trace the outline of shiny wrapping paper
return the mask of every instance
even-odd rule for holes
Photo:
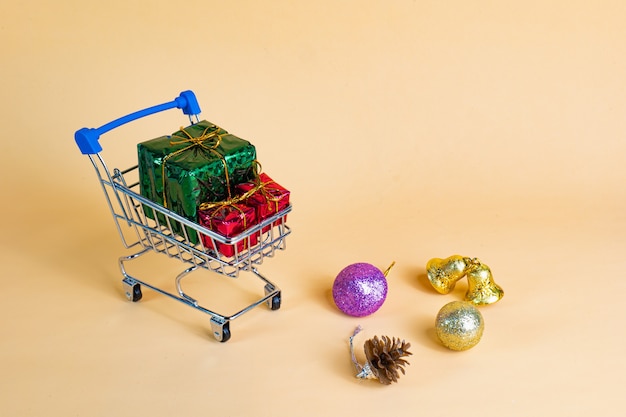
[[[256,213],[254,208],[240,203],[218,203],[216,206],[205,209],[202,206],[198,213],[198,220],[199,224],[225,237],[234,238],[256,223]],[[230,257],[235,256],[235,245],[238,253],[258,243],[258,233],[254,233],[248,238],[243,239],[234,244],[227,244],[216,241],[214,246],[212,239],[208,236],[202,235],[203,244],[210,249],[215,249],[223,255]]]
[[[153,201],[192,221],[197,222],[197,213],[199,205],[204,202],[221,201],[230,197],[236,184],[247,181],[253,176],[253,163],[256,158],[256,149],[251,143],[235,136],[207,121],[203,121],[180,130],[174,134],[157,138],[138,144],[138,157],[141,194]],[[154,218],[153,210],[147,209],[146,216]],[[196,243],[195,235],[192,231],[190,238]]]
[[[274,215],[289,206],[290,191],[274,181],[269,175],[262,173],[253,181],[238,184],[236,187],[237,193],[242,194],[248,192],[256,187],[260,188],[245,200],[245,204],[255,208],[258,223],[261,222],[269,217]],[[263,228],[262,232],[269,230],[270,226]]]

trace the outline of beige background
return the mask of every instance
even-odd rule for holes
[[[312,415],[621,416],[626,371],[624,321],[626,204],[624,156],[626,152],[626,7],[622,1],[316,1],[120,1],[61,1],[4,2],[0,19],[3,151],[1,155],[3,269],[0,296],[0,416],[104,416],[157,415],[274,416]],[[145,289],[143,301],[132,305],[123,297],[117,258],[126,253],[120,242],[90,163],[74,145],[73,132],[82,126],[96,127],[132,111],[170,100],[187,88],[196,91],[204,117],[255,143],[265,170],[293,192],[288,250],[265,263],[260,270],[283,289],[283,306],[277,313],[261,307],[232,322],[233,339],[222,345],[209,336],[209,317]],[[468,352],[452,352],[438,345],[433,335],[434,318],[443,304],[464,297],[464,281],[447,297],[434,292],[423,277],[428,259],[458,254],[482,258],[506,293],[501,303],[481,309],[487,326],[481,343]],[[413,343],[411,365],[396,386],[355,380],[346,339],[358,323],[365,327],[356,345],[375,335],[399,336]],[[371,317],[356,319],[338,312],[329,294],[334,277],[347,264],[363,261],[385,268],[394,259],[397,263],[389,276],[390,291],[383,307]],[[126,126],[103,137],[104,156],[113,167],[125,168],[133,163],[135,143],[176,130],[186,120],[180,112],[173,111]],[[171,284],[184,265],[156,256],[138,267],[137,275]],[[250,296],[244,280],[219,285],[216,303],[229,307]]]

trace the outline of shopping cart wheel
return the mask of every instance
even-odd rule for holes
[[[267,300],[267,303],[271,310],[277,310],[280,308],[281,304],[281,293],[279,290],[271,299]],[[266,296],[273,292],[275,291],[275,287],[269,284],[267,284],[264,288]]]
[[[229,340],[231,336],[230,327],[229,329],[230,321],[221,321],[214,317],[211,320],[211,326],[214,336],[218,341],[223,343]]]
[[[220,341],[221,342],[223,343],[229,340],[231,336],[230,329],[229,331],[229,326],[227,326],[222,329],[222,337]]]
[[[281,294],[279,291],[270,301],[270,309],[272,310],[276,310],[280,309],[281,303]]]
[[[142,293],[140,284],[127,278],[123,280],[123,284],[126,296],[130,301],[134,302],[138,302],[142,297]]]
[[[133,302],[137,302],[141,300],[142,298],[142,293],[140,284],[135,284],[132,289],[132,296],[131,301]]]

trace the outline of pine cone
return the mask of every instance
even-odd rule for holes
[[[374,338],[366,341],[364,345],[364,349],[366,357],[370,365],[371,370],[381,383],[388,385],[398,380],[399,376],[399,371],[405,374],[404,365],[410,365],[408,361],[402,358],[413,354],[407,350],[410,348],[410,343],[394,338],[390,338],[383,335],[380,340],[376,335]]]

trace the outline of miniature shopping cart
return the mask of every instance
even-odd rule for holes
[[[183,217],[140,195],[138,165],[122,170],[115,168],[110,171],[101,155],[102,148],[99,141],[101,135],[124,124],[155,113],[175,108],[181,109],[193,125],[199,122],[200,108],[193,91],[184,91],[172,101],[129,114],[97,128],[82,128],[75,133],[75,140],[81,152],[88,156],[94,167],[124,246],[136,250],[135,254],[119,257],[119,264],[123,278],[122,282],[127,298],[134,303],[142,298],[142,286],[172,298],[211,316],[211,329],[217,341],[224,342],[231,338],[230,322],[259,305],[267,304],[271,310],[279,310],[281,303],[281,290],[256,269],[266,257],[271,257],[279,250],[284,250],[286,237],[291,233],[286,223],[287,214],[291,211],[291,205],[232,238],[225,237]],[[193,271],[205,270],[236,279],[243,270],[262,281],[265,293],[254,302],[229,315],[218,313],[200,304],[197,300],[183,291],[181,281]],[[175,291],[167,291],[129,274],[124,264],[151,251],[161,253],[182,262],[188,267],[176,277],[174,283]],[[218,248],[217,244],[233,245],[234,251],[233,256],[226,256],[211,248]],[[152,210],[155,215],[146,216],[146,210]]]

